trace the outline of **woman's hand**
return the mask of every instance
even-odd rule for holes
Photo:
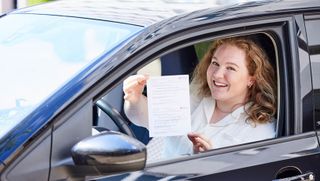
[[[202,135],[197,133],[188,133],[188,135],[187,135],[189,139],[193,144],[193,149],[194,153],[197,153],[205,151],[212,149],[212,145],[209,139],[208,139]]]
[[[147,75],[133,75],[124,80],[123,85],[123,91],[125,95],[124,96],[125,101],[129,101],[131,103],[137,103],[140,99],[147,80],[150,77]]]

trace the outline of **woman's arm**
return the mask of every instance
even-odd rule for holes
[[[148,114],[147,99],[142,93],[144,88],[146,84],[146,80],[150,77],[146,75],[134,75],[129,77],[125,80],[123,84],[124,98],[124,111],[129,120],[133,122],[134,124],[148,128]]]
[[[148,128],[148,112],[147,99],[145,96],[141,96],[141,97],[137,102],[133,103],[132,103],[129,101],[125,100],[124,105],[124,111],[126,115],[129,119],[130,121],[139,126],[141,126],[147,128]]]

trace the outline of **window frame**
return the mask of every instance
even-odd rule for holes
[[[308,13],[304,15],[305,25],[307,40],[307,45],[306,45],[308,49],[310,65],[311,76],[312,84],[312,97],[313,103],[312,101],[313,107],[313,116],[314,126],[316,130],[320,130],[320,118],[316,116],[320,115],[319,114],[319,103],[316,102],[317,98],[316,94],[320,94],[320,89],[316,89],[317,86],[320,86],[320,84],[315,85],[316,83],[315,81],[317,72],[319,74],[320,72],[316,69],[314,64],[315,60],[312,57],[312,55],[320,55],[319,53],[315,53],[313,46],[309,41],[314,35],[315,34],[310,34],[309,35],[310,31],[308,31],[308,21],[316,21],[316,22],[319,26],[320,22],[320,13],[316,12],[318,13]],[[319,46],[320,44],[320,40],[319,40],[316,45],[317,46]]]
[[[92,105],[101,98],[118,85],[130,74],[138,70],[155,59],[175,50],[200,42],[206,41],[221,37],[242,35],[259,32],[273,32],[278,36],[277,41],[278,54],[281,60],[291,60],[290,47],[284,45],[289,41],[288,39],[293,35],[286,37],[286,34],[292,25],[293,20],[291,16],[276,17],[271,17],[246,20],[246,22],[234,22],[234,21],[211,24],[203,26],[199,26],[172,34],[159,39],[146,46],[130,56],[118,66],[115,66],[114,69],[106,73],[104,77],[98,81],[86,92],[82,95],[63,112],[62,115],[67,111],[80,104],[91,100]],[[290,95],[294,94],[290,88],[291,82],[288,80],[289,72],[284,68],[288,66],[286,61],[277,61],[277,68],[284,70],[281,75],[277,75],[278,79],[278,103],[282,103],[278,107],[278,116],[282,118],[284,122],[283,124],[284,132],[279,135],[281,138],[274,139],[239,145],[219,149],[215,149],[209,152],[210,155],[215,154],[246,149],[255,148],[258,146],[270,145],[278,143],[283,143],[293,139],[303,138],[307,135],[297,135],[293,138],[289,137],[298,133],[292,131],[295,126],[294,121],[297,116],[296,113],[292,113],[290,105],[292,105],[297,99],[289,100]],[[124,52],[121,51],[117,53],[110,59],[121,57]],[[194,155],[187,159],[191,159],[200,155]],[[313,137],[312,132],[306,136],[309,137]],[[181,160],[186,158],[177,158]]]
[[[285,16],[283,17],[269,17],[266,19],[257,19],[246,21],[247,22],[236,23],[228,22],[226,26],[225,23],[220,24],[211,24],[204,26],[200,26],[168,36],[157,42],[155,42],[150,46],[134,55],[127,60],[128,63],[123,65],[123,67],[118,69],[125,71],[127,76],[128,75],[135,72],[153,60],[166,54],[187,46],[193,45],[196,43],[202,42],[226,36],[238,36],[260,32],[273,32],[273,36],[277,36],[276,41],[276,45],[278,58],[276,66],[278,70],[276,70],[278,79],[278,116],[277,121],[278,123],[281,117],[283,119],[281,125],[277,125],[277,129],[284,129],[283,132],[276,131],[279,133],[278,137],[294,135],[293,126],[295,126],[293,118],[298,117],[290,112],[290,106],[292,103],[289,98],[288,93],[290,91],[288,79],[288,71],[282,71],[283,75],[279,75],[279,69],[286,70],[284,67],[288,66],[286,61],[280,61],[278,59],[285,60],[291,55],[288,53],[280,53],[283,52],[288,52],[288,48],[283,45],[288,41],[288,37],[285,37],[285,33],[288,29],[290,25],[289,22],[292,21],[292,17]],[[99,100],[106,92],[98,94],[94,99],[93,102]],[[122,75],[119,79],[120,81],[127,77]]]

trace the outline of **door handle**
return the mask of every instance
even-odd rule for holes
[[[303,174],[290,177],[283,178],[272,180],[275,181],[315,181],[315,176],[312,172],[308,172],[308,173]]]

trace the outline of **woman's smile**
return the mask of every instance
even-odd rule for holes
[[[218,88],[223,88],[228,87],[228,84],[216,81],[213,80],[213,85]]]

